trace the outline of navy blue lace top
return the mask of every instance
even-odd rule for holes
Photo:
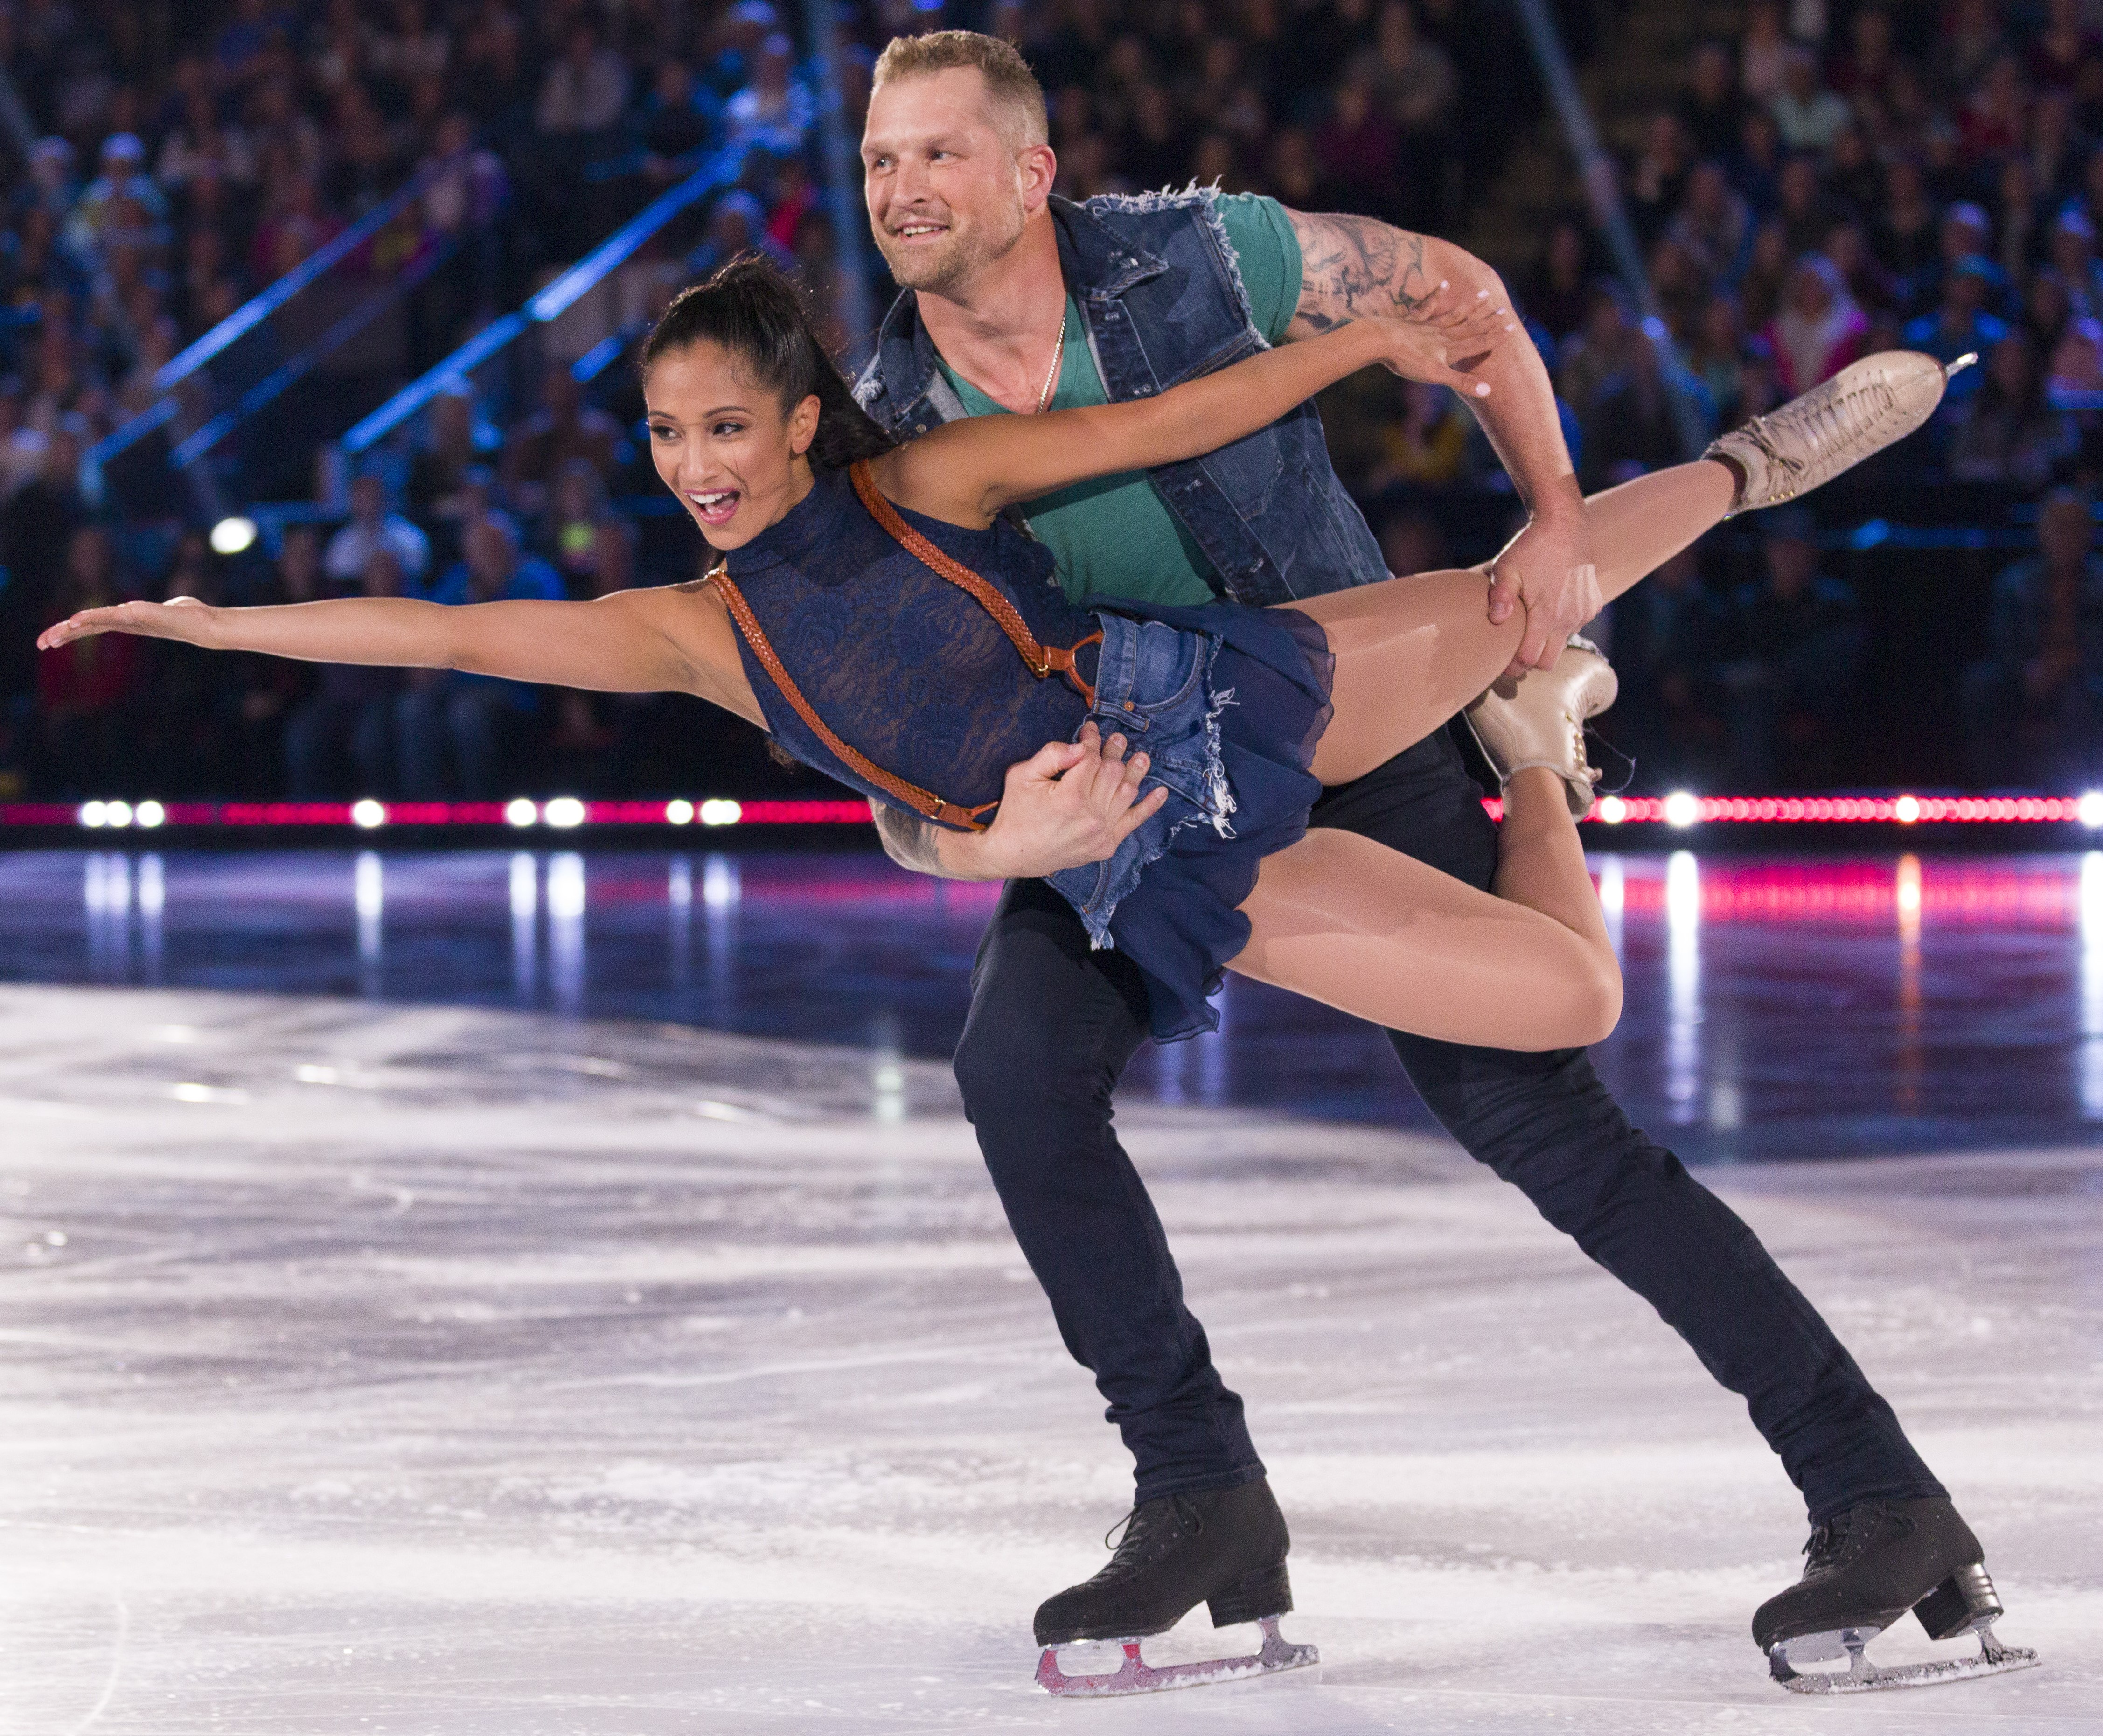
[[[820,471],[806,499],[729,558],[729,572],[792,679],[830,730],[885,771],[966,808],[999,799],[1007,768],[1053,741],[1071,740],[1088,713],[1086,700],[1068,679],[1034,676],[985,606],[903,548],[860,503],[847,473]],[[1005,523],[976,532],[898,508],[902,518],[940,550],[984,576],[1013,603],[1042,645],[1074,646],[1096,630],[1092,613],[1069,603],[1056,581],[1053,554]],[[740,634],[740,659],[771,733],[796,758],[881,803],[892,799],[841,762],[794,710]]]

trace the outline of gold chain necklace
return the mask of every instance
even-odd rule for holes
[[[1062,361],[1065,337],[1065,312],[1062,305],[1060,327],[1053,358],[1035,407],[1037,414],[1045,411],[1056,388]]]

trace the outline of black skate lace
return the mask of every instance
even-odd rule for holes
[[[1151,1502],[1136,1507],[1105,1534],[1104,1547],[1114,1550],[1112,1569],[1128,1560],[1143,1560],[1153,1542],[1158,1521],[1140,1522],[1146,1507]],[[1194,1504],[1180,1493],[1170,1497],[1172,1510],[1193,1536],[1202,1533],[1204,1528],[1203,1517]]]
[[[1901,1533],[1913,1529],[1911,1520],[1887,1508],[1870,1507],[1865,1513],[1861,1508],[1851,1508],[1814,1528],[1802,1551],[1807,1558],[1806,1574],[1815,1574],[1835,1563],[1844,1552],[1857,1514],[1870,1522],[1879,1518],[1895,1524]]]

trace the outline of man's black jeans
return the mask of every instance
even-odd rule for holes
[[[1145,999],[1136,971],[1117,952],[1094,952],[1072,907],[1041,881],[1009,885],[977,956],[972,1006],[954,1062],[965,1103],[1017,1240],[1048,1296],[1067,1349],[1092,1372],[1136,1462],[1138,1498],[1234,1485],[1263,1474],[1237,1397],[1217,1375],[1203,1329],[1188,1309],[1159,1218],[1110,1124],[1113,1088],[1146,1034]],[[1548,1221],[1658,1311],[1720,1383],[1745,1398],[1753,1420],[1804,1496],[1814,1525],[1869,1497],[1910,1498],[1944,1493],[1854,1361],[1742,1222],[1626,1119],[1580,1051],[1535,1053],[1470,1048],[1390,1032],[1408,1076],[1438,1119],[1474,1157],[1523,1191]],[[1442,731],[1358,782],[1327,791],[1313,823],[1359,832],[1487,889],[1496,863],[1496,834],[1453,742]]]

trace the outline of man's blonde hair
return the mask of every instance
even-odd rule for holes
[[[976,68],[985,81],[990,118],[1012,149],[1048,143],[1048,119],[1043,89],[1016,48],[1004,39],[971,31],[945,30],[912,37],[895,37],[884,49],[873,68],[872,91],[902,78],[929,75],[954,68]]]

